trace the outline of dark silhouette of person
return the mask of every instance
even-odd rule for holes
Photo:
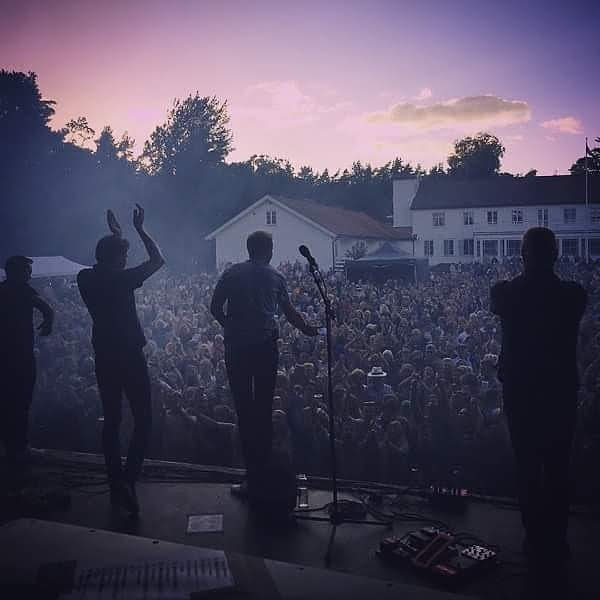
[[[283,275],[270,265],[273,251],[272,235],[264,231],[256,231],[247,237],[249,260],[235,264],[223,273],[216,285],[210,307],[211,313],[224,329],[225,357],[227,373],[238,418],[238,424],[246,470],[246,489],[242,488],[242,493],[247,492],[252,498],[272,460],[272,409],[278,362],[278,330],[275,317],[278,306],[290,323],[306,335],[317,336],[318,330],[306,322],[302,316],[291,304]]]
[[[507,418],[516,464],[518,493],[523,523],[526,535],[524,546],[526,554],[534,561],[562,563],[568,558],[567,530],[569,506],[569,464],[575,425],[578,381],[576,354],[579,327],[586,305],[586,292],[578,283],[560,280],[553,270],[558,254],[556,238],[550,229],[537,227],[526,231],[522,242],[523,273],[512,280],[497,283],[491,290],[491,311],[500,316],[502,327],[502,349],[499,361],[499,377],[503,384],[504,407]]]
[[[32,260],[24,256],[11,256],[5,263],[6,280],[0,283],[0,379],[2,383],[2,400],[0,404],[0,431],[6,454],[7,482],[9,489],[16,492],[25,485],[26,474],[29,410],[31,405],[36,377],[36,364],[34,354],[34,338],[33,309],[39,310],[44,318],[38,329],[40,335],[47,336],[51,334],[54,317],[54,312],[50,306],[29,284],[32,272]]]
[[[102,442],[110,488],[112,505],[124,508],[134,515],[140,511],[135,485],[141,470],[151,430],[151,399],[149,375],[143,348],[146,342],[137,314],[134,292],[147,279],[164,265],[165,261],[157,245],[144,229],[144,210],[137,204],[133,216],[133,223],[148,253],[148,260],[134,268],[126,268],[129,242],[121,236],[121,229],[111,210],[107,212],[108,225],[113,234],[99,239],[95,252],[97,263],[93,268],[81,270],[77,279],[80,293],[93,321],[92,342],[95,354],[95,367],[98,386],[103,408],[104,419]],[[127,396],[134,422],[134,426],[124,469],[121,463],[120,442],[120,430],[123,392]]]

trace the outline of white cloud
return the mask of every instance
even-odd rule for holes
[[[400,103],[393,106],[387,111],[373,113],[366,115],[366,120],[370,123],[396,123],[420,129],[428,129],[462,127],[466,125],[489,126],[501,126],[528,121],[531,117],[531,111],[527,102],[521,101],[508,100],[492,95],[483,95],[465,97],[437,103],[426,106],[418,106],[412,103]]]
[[[583,130],[582,122],[578,119],[572,116],[563,117],[545,121],[540,123],[541,127],[560,133],[581,134]]]
[[[433,94],[431,89],[427,87],[421,89],[419,93],[414,99],[418,101],[427,100],[425,99],[431,98]]]
[[[334,89],[325,86],[311,85],[313,94],[308,93],[294,80],[260,82],[245,89],[243,103],[231,107],[232,116],[240,116],[260,122],[264,126],[276,128],[284,128],[304,126],[314,123],[327,114],[342,112],[348,109],[353,105],[349,102],[335,101],[333,97],[337,95]],[[326,100],[317,98],[317,94],[325,96]]]

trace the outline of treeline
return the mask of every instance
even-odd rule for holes
[[[356,161],[349,170],[315,172],[309,165],[296,169],[286,160],[258,154],[243,162],[225,162],[234,144],[225,102],[196,94],[175,102],[163,124],[157,127],[146,142],[142,154],[134,157],[134,141],[126,133],[117,140],[109,125],[98,133],[91,128],[84,116],[74,119],[58,132],[49,127],[56,103],[42,98],[34,73],[11,72],[3,70],[0,74],[0,220],[2,227],[0,242],[0,260],[14,253],[34,255],[60,254],[91,265],[96,240],[107,232],[103,218],[106,208],[113,208],[125,226],[136,201],[147,207],[148,226],[160,242],[171,264],[189,268],[195,265],[206,267],[213,265],[212,244],[203,241],[204,235],[267,193],[303,198],[365,212],[383,221],[392,212],[392,180],[399,177],[426,176],[484,177],[499,174],[504,147],[494,135],[483,134],[457,141],[446,167],[441,164],[426,172],[420,167],[397,158],[378,168]]]

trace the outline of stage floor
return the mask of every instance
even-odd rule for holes
[[[38,499],[31,507],[25,502],[4,506],[3,522],[22,517],[30,517],[200,547],[217,549],[310,567],[322,568],[331,529],[330,523],[295,520],[286,525],[270,525],[253,517],[245,502],[231,495],[227,481],[239,481],[239,472],[231,470],[192,468],[174,463],[153,463],[145,468],[145,475],[137,487],[142,511],[137,520],[111,511],[108,501],[108,489],[104,481],[100,458],[68,453],[45,453],[37,455],[34,471],[37,477],[32,496]],[[503,564],[494,571],[458,590],[462,595],[491,599],[533,597],[526,586],[531,584],[520,548],[522,540],[519,511],[504,505],[471,500],[463,513],[454,513],[432,508],[427,500],[414,496],[404,497],[404,510],[446,523],[452,530],[471,533],[491,544],[498,546]],[[391,534],[392,530],[378,526],[347,524],[338,526],[330,570],[422,588],[426,597],[439,588],[408,569],[393,567],[381,561],[375,553],[381,539]],[[591,514],[574,514],[570,522],[570,539],[573,557],[569,566],[568,590],[557,597],[570,598],[597,598],[596,563],[596,541],[600,536],[600,520]],[[223,514],[223,532],[187,534],[188,515]],[[46,489],[67,490],[71,498],[70,505],[62,508],[40,506],[39,497]],[[331,500],[331,492],[311,488],[309,500],[312,507],[322,506]],[[392,529],[396,534],[421,527],[420,523],[396,521]]]

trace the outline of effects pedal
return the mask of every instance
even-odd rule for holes
[[[377,554],[389,563],[401,566],[409,566],[422,574],[450,587],[459,585],[474,578],[498,564],[498,554],[492,549],[477,544],[463,543],[449,532],[433,527],[426,527],[419,530],[409,532],[401,536],[393,536],[385,538],[380,544]]]

